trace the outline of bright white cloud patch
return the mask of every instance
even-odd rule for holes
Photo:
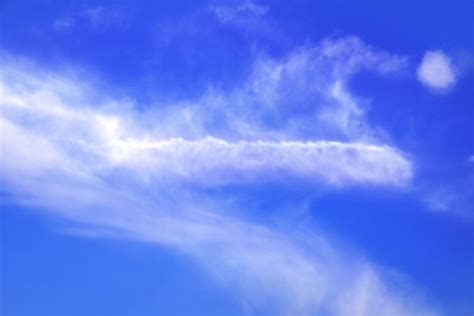
[[[194,141],[189,141],[179,138],[162,141],[114,140],[107,149],[112,161],[124,164],[130,164],[133,169],[147,168],[147,174],[162,174],[173,173],[178,176],[194,181],[198,181],[205,185],[218,184],[256,180],[262,177],[286,178],[292,175],[304,180],[320,181],[334,185],[349,183],[368,183],[402,185],[411,179],[411,164],[403,155],[393,148],[359,143],[347,143],[320,141],[314,142],[285,141],[281,142],[257,141],[253,142],[241,141],[234,143],[211,137]]]
[[[2,64],[0,178],[3,189],[23,203],[33,204],[84,226],[88,230],[165,245],[192,257],[213,276],[239,293],[239,299],[247,306],[270,309],[270,314],[310,315],[321,313],[333,316],[354,315],[435,315],[431,308],[419,300],[418,292],[374,265],[315,231],[299,232],[251,222],[243,214],[247,211],[214,193],[203,193],[203,187],[236,183],[251,186],[257,181],[271,181],[281,176],[285,185],[292,186],[292,177],[312,183],[309,187],[369,184],[399,187],[410,183],[413,171],[410,158],[394,147],[380,142],[356,97],[347,90],[345,83],[352,74],[365,69],[386,75],[404,66],[404,58],[378,51],[355,38],[324,41],[320,46],[296,51],[283,60],[258,60],[248,81],[231,91],[218,91],[211,89],[200,98],[161,106],[159,110],[142,113],[134,110],[129,103],[111,99],[85,84],[86,80],[71,79],[26,66],[15,60]],[[239,208],[237,212],[228,212],[233,208]]]
[[[420,82],[430,88],[437,89],[446,89],[451,87],[455,85],[456,81],[456,72],[449,57],[441,51],[427,51],[424,56],[422,61],[417,71],[417,75]]]

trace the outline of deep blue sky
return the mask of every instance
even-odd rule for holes
[[[199,104],[208,91],[219,91],[229,108],[241,106],[234,93],[249,83],[260,60],[283,61],[299,49],[317,47],[323,39],[355,36],[374,49],[404,57],[406,65],[389,77],[362,69],[344,78],[345,88],[365,111],[363,122],[370,128],[370,141],[379,146],[387,144],[405,154],[414,171],[409,183],[395,186],[358,182],[334,186],[322,180],[315,183],[305,178],[275,179],[266,173],[255,173],[262,181],[210,186],[172,179],[173,190],[169,190],[161,175],[142,182],[129,179],[129,169],[114,171],[115,166],[93,174],[112,189],[126,189],[143,202],[153,204],[161,191],[172,201],[186,200],[189,191],[198,196],[191,204],[204,208],[215,202],[226,216],[263,226],[278,232],[304,229],[333,242],[338,250],[366,259],[375,267],[402,275],[427,306],[442,315],[472,315],[474,311],[474,92],[474,6],[472,2],[391,1],[387,3],[334,1],[256,2],[158,1],[4,1],[0,1],[2,67],[18,67],[23,62],[34,64],[25,77],[40,78],[35,69],[75,78],[83,85],[92,86],[93,96],[81,97],[89,107],[96,108],[95,100],[118,100],[118,113],[148,127],[162,124],[161,116],[152,114],[166,107],[179,110],[182,101]],[[54,169],[46,169],[47,176],[34,183],[35,173],[19,173],[6,164],[1,169],[1,315],[225,315],[285,313],[285,307],[274,305],[266,294],[246,290],[246,285],[231,286],[214,275],[208,265],[220,267],[220,247],[195,251],[151,236],[132,238],[127,234],[101,235],[72,232],[69,228],[85,224],[80,216],[62,213],[69,200],[49,193],[44,199],[25,198],[24,186],[36,192],[56,181]],[[456,79],[448,89],[430,88],[420,82],[416,71],[427,51],[439,51],[450,60]],[[61,134],[61,128],[46,121],[44,129],[31,128],[31,133],[38,133],[64,150],[73,158],[82,157],[83,151],[74,149],[75,132],[65,144],[56,133]],[[318,140],[332,134],[318,134],[309,128],[297,133],[289,128],[283,130],[280,115],[293,115],[292,108],[264,117],[262,126],[283,131],[285,139],[295,135]],[[214,114],[218,119],[201,128],[210,136],[226,139],[218,111],[203,110],[204,115]],[[303,311],[313,315],[340,315],[327,306],[312,308]],[[334,137],[327,140],[353,142],[368,139],[350,135],[345,138]],[[27,130],[42,119],[33,116],[20,123]],[[305,91],[312,86],[291,77],[290,84]],[[252,274],[240,274],[224,269],[234,279],[253,279]],[[0,154],[8,155],[10,143],[5,133]],[[123,114],[120,102],[131,104],[133,115]],[[306,105],[317,108],[326,97],[316,97]],[[283,105],[291,105],[299,97],[285,94]],[[88,220],[92,232],[103,224]],[[185,128],[177,137],[186,137],[193,128]],[[2,74],[2,85],[10,85],[9,76]],[[5,118],[19,124],[17,118],[6,112]],[[226,18],[219,17],[217,8],[230,15]],[[263,293],[273,285],[262,282]],[[76,158],[87,164],[95,164],[93,160]],[[87,200],[78,212],[88,211]],[[75,112],[83,109],[72,100]],[[28,155],[35,161],[34,146]],[[43,89],[63,89],[46,85]],[[252,127],[254,120],[244,116]],[[199,172],[207,176],[208,168]]]

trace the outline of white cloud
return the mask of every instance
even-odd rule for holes
[[[466,169],[466,172],[461,181],[455,182],[438,181],[438,183],[434,182],[422,190],[423,200],[429,210],[437,212],[448,212],[467,219],[472,220],[474,213],[473,204],[474,206],[474,173],[470,170]]]
[[[199,99],[161,106],[162,110],[133,118],[134,114],[128,105],[112,106],[117,101],[109,100],[106,106],[109,110],[84,106],[96,101],[84,99],[84,95],[95,95],[91,88],[77,85],[76,79],[66,81],[49,74],[49,80],[40,80],[15,69],[5,68],[3,77],[11,82],[4,87],[4,114],[15,120],[29,121],[28,129],[49,138],[52,133],[64,143],[74,143],[86,148],[97,159],[102,159],[104,164],[126,165],[149,176],[164,173],[207,184],[219,184],[269,177],[292,175],[332,185],[363,183],[402,185],[409,183],[412,175],[411,163],[402,152],[383,144],[378,144],[375,136],[365,118],[365,114],[357,99],[343,85],[352,74],[365,69],[383,73],[395,72],[405,65],[404,58],[377,51],[354,37],[337,40],[325,40],[319,46],[298,50],[281,61],[259,59],[247,82],[228,93],[211,90]],[[146,127],[140,126],[153,119],[159,119],[160,124]],[[63,106],[71,100],[75,101],[74,107]],[[21,89],[20,83],[28,83],[28,89]],[[80,89],[88,89],[87,93],[81,93]],[[119,113],[114,113],[114,109],[120,108]],[[345,72],[337,71],[344,68]]]
[[[136,122],[131,121],[129,113],[112,114],[103,109],[95,109],[83,106],[78,109],[61,104],[63,97],[56,91],[47,87],[47,80],[29,82],[37,87],[32,91],[17,91],[14,87],[4,86],[2,90],[3,99],[2,103],[4,134],[8,135],[6,151],[14,145],[18,152],[13,152],[7,156],[24,154],[25,163],[29,161],[28,154],[17,144],[37,143],[31,139],[39,137],[43,154],[59,163],[69,160],[58,154],[49,143],[51,138],[65,150],[73,150],[70,154],[75,156],[80,154],[85,164],[90,165],[92,159],[99,165],[109,165],[117,167],[125,167],[138,173],[157,178],[168,176],[208,185],[219,185],[227,183],[256,181],[261,178],[283,178],[293,176],[301,180],[337,185],[364,183],[395,185],[406,185],[412,178],[412,169],[410,161],[399,151],[388,146],[355,142],[323,141],[277,141],[257,140],[251,141],[241,140],[234,142],[209,136],[192,140],[173,137],[161,138],[159,134],[153,135],[141,130]],[[70,83],[63,82],[63,93],[71,87]],[[11,163],[18,164],[16,157]],[[39,164],[41,159],[33,161]],[[10,166],[9,170],[13,170],[15,166]],[[55,80],[51,84],[56,85]]]
[[[124,28],[130,24],[129,17],[125,12],[109,7],[99,6],[94,7],[89,7],[81,11],[78,15],[86,19],[93,27],[98,28],[107,27],[111,26]]]
[[[474,163],[474,155],[470,155],[464,160],[458,161],[462,164],[457,165],[464,171],[455,179],[448,180],[444,179],[433,179],[429,182],[420,184],[418,190],[420,190],[420,195],[428,210],[436,212],[445,212],[471,221],[474,217]]]
[[[239,24],[246,21],[250,18],[257,18],[266,14],[268,10],[268,7],[257,4],[251,1],[247,1],[241,4],[233,6],[213,6],[209,9],[216,15],[220,22],[225,23],[235,23]]]
[[[0,178],[3,188],[21,203],[31,204],[82,225],[89,231],[165,245],[188,255],[219,281],[235,290],[241,302],[253,310],[270,310],[271,314],[306,314],[325,313],[331,315],[436,315],[427,304],[419,301],[418,291],[375,265],[316,231],[294,231],[251,222],[243,214],[245,210],[233,213],[227,209],[238,207],[214,194],[205,194],[199,189],[206,185],[219,185],[234,182],[270,181],[279,174],[301,178],[316,184],[334,186],[365,183],[402,186],[410,182],[413,168],[408,157],[392,146],[381,143],[371,128],[357,99],[344,86],[351,74],[365,69],[383,73],[397,71],[398,57],[382,54],[359,43],[355,48],[347,44],[339,52],[321,53],[320,47],[295,52],[283,61],[259,60],[252,75],[242,86],[227,92],[211,90],[199,99],[164,105],[157,112],[137,113],[127,102],[111,100],[80,80],[53,74],[11,60],[2,65]],[[351,73],[336,70],[350,59]],[[291,90],[305,92],[304,103]],[[324,140],[330,131],[337,136],[330,141]],[[340,120],[327,120],[329,113]],[[326,127],[313,126],[325,121]]]
[[[347,249],[330,242],[316,232],[308,232],[296,237],[294,231],[281,231],[229,216],[220,208],[229,206],[214,199],[212,203],[204,203],[205,196],[191,194],[176,185],[159,186],[159,180],[150,181],[124,175],[126,182],[120,180],[120,168],[109,165],[102,166],[102,160],[92,164],[75,152],[68,155],[60,140],[45,136],[34,136],[23,128],[12,128],[11,123],[2,123],[2,130],[7,132],[2,139],[3,152],[1,158],[2,183],[6,183],[5,189],[9,190],[25,203],[44,208],[62,217],[85,225],[86,232],[91,230],[96,237],[103,233],[121,238],[130,238],[159,244],[173,248],[193,258],[216,279],[239,293],[240,301],[251,309],[258,308],[269,309],[272,314],[295,314],[304,315],[326,310],[331,315],[346,315],[348,311],[358,310],[360,315],[378,315],[381,311],[406,315],[435,315],[428,307],[405,294],[406,289],[395,279],[384,274],[379,268],[355,255],[350,255]],[[41,154],[34,159],[27,160],[33,150]],[[410,289],[410,294],[417,298],[415,289]],[[168,196],[173,190],[176,195]]]
[[[54,21],[53,26],[56,29],[60,30],[64,29],[68,29],[72,27],[75,23],[76,22],[75,19],[69,16],[67,16],[65,17],[59,18]]]
[[[240,140],[321,140],[358,141],[372,143],[377,142],[375,133],[370,126],[365,114],[366,103],[345,88],[354,74],[364,71],[374,72],[386,76],[396,74],[404,70],[407,64],[405,57],[378,50],[364,43],[356,37],[343,37],[345,38],[324,40],[318,45],[301,47],[291,52],[286,56],[277,60],[262,56],[257,59],[248,79],[241,85],[227,92],[211,89],[198,100],[185,101],[162,107],[158,114],[163,127],[160,131],[170,137],[180,136],[184,138],[203,138],[209,135],[218,135],[222,138]]]
[[[359,143],[346,143],[322,141],[312,142],[285,141],[281,142],[259,141],[252,142],[242,141],[231,143],[221,139],[209,137],[193,141],[188,141],[177,137],[165,141],[115,140],[107,145],[108,155],[113,162],[128,165],[135,170],[145,168],[147,175],[172,173],[204,185],[251,181],[264,177],[275,177],[286,178],[293,175],[300,179],[304,179],[337,185],[347,183],[364,183],[405,185],[412,177],[411,164],[403,155],[393,148]]]
[[[425,202],[430,210],[437,211],[445,211],[456,212],[450,208],[453,208],[457,199],[455,192],[447,188],[439,188],[433,191],[426,194]]]
[[[439,51],[427,51],[424,56],[422,61],[418,68],[417,73],[418,78],[421,83],[430,88],[440,90],[446,89],[454,86],[456,82],[456,71],[449,57],[444,52],[437,50]]]
[[[333,75],[341,77],[347,77],[363,70],[369,70],[386,75],[396,73],[404,69],[407,65],[407,59],[406,57],[390,53],[373,47],[365,43],[358,36],[348,36],[341,38],[329,38],[322,41],[318,47],[318,51],[321,56],[328,59],[334,63],[333,70]]]

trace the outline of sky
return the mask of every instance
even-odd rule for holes
[[[0,315],[235,315],[396,316],[470,316],[474,315],[474,19],[474,4],[470,1],[385,1],[227,1],[4,1],[0,1]]]

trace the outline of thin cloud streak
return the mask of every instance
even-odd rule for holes
[[[243,141],[232,143],[212,137],[195,141],[189,141],[179,138],[162,141],[116,140],[108,146],[110,159],[114,162],[127,165],[136,170],[140,170],[145,164],[148,174],[175,173],[181,177],[207,184],[222,184],[255,179],[270,174],[294,175],[302,179],[316,179],[334,185],[349,183],[367,183],[397,185],[404,185],[412,178],[411,163],[394,149],[387,146],[380,146],[357,143],[347,143],[320,141],[314,142],[285,141],[281,142],[257,141],[253,142]]]

